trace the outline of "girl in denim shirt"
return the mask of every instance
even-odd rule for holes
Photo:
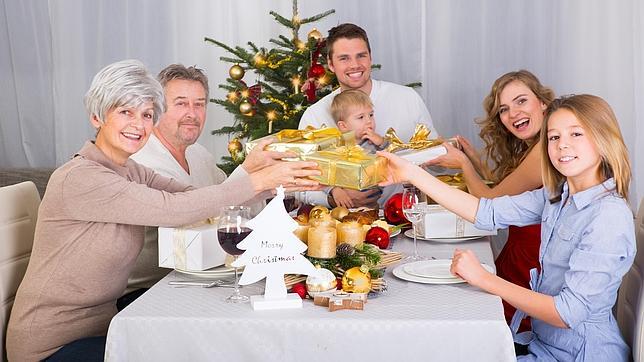
[[[455,250],[451,270],[471,284],[500,297],[517,308],[512,324],[513,333],[526,315],[532,317],[532,331],[515,335],[515,341],[528,345],[529,355],[519,357],[520,361],[534,360],[549,361],[628,361],[630,352],[622,338],[612,311],[623,275],[630,269],[636,252],[633,216],[627,201],[631,172],[628,155],[616,118],[609,105],[601,98],[590,95],[577,95],[557,99],[548,107],[541,131],[543,189],[491,199],[480,199],[446,185],[421,169],[389,153],[379,153],[389,159],[389,178],[384,184],[410,181],[439,203],[482,229],[506,228],[510,225],[526,225],[541,221],[540,272],[531,269],[531,290],[510,283],[486,271],[471,250]]]

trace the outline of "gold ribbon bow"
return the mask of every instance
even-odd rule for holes
[[[365,152],[363,148],[358,145],[351,146],[341,146],[334,149],[330,149],[319,151],[319,155],[329,156],[334,159],[344,160],[351,162],[357,162],[370,159],[370,158]]]
[[[323,128],[317,129],[311,126],[307,126],[305,129],[297,130],[289,129],[285,129],[278,132],[274,135],[279,141],[283,141],[285,139],[303,139],[310,140],[324,138],[332,136],[336,137],[340,137],[342,134],[339,129],[335,128]]]
[[[409,143],[402,142],[393,128],[387,129],[384,139],[390,143],[386,150],[388,152],[394,152],[403,149],[409,149],[420,150],[436,146],[442,144],[443,140],[438,139],[430,140],[428,138],[431,132],[425,124],[418,123],[416,126],[414,133],[410,139]]]

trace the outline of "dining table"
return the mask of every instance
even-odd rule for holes
[[[335,361],[515,361],[513,338],[504,318],[501,299],[466,283],[431,283],[412,281],[394,276],[394,270],[402,267],[394,265],[387,268],[384,277],[387,284],[387,291],[370,294],[363,310],[333,310],[315,305],[311,299],[304,300],[301,309],[253,310],[248,303],[234,304],[223,301],[231,292],[230,288],[185,287],[170,285],[171,281],[194,280],[194,276],[173,270],[145,293],[113,318],[108,330],[105,361]],[[488,269],[495,270],[489,236],[472,239],[417,240],[419,255],[432,260],[450,259],[455,249],[471,249]],[[391,249],[408,255],[413,253],[413,240],[404,234],[392,238]],[[263,294],[263,281],[241,287],[241,292],[249,296]]]

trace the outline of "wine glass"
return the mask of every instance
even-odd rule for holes
[[[404,187],[402,198],[402,210],[404,215],[412,224],[414,248],[414,254],[406,257],[405,260],[410,262],[415,261],[426,260],[426,258],[418,254],[417,245],[417,235],[416,226],[423,216],[423,211],[417,206],[421,197],[421,191],[415,186],[407,183]]]
[[[217,232],[218,239],[221,246],[224,251],[233,256],[235,260],[244,252],[236,247],[244,238],[250,234],[251,229],[246,226],[250,216],[250,208],[246,206],[226,206],[222,208],[221,216],[218,223]],[[241,294],[239,290],[238,277],[238,268],[234,266],[235,277],[234,290],[232,294],[224,300],[230,303],[240,303],[248,301],[249,297]]]

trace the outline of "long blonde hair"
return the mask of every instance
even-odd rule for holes
[[[601,163],[599,167],[600,177],[605,180],[611,177],[615,179],[617,193],[627,201],[631,174],[631,169],[628,152],[622,136],[616,116],[607,102],[601,98],[593,95],[584,94],[562,97],[555,100],[547,108],[541,130],[542,174],[544,185],[550,193],[552,203],[561,200],[562,188],[566,177],[555,168],[550,160],[548,153],[548,146],[547,127],[549,119],[554,112],[560,109],[566,109],[573,113],[595,145],[601,157]]]
[[[528,140],[522,140],[513,135],[502,123],[499,115],[500,101],[500,94],[507,85],[514,81],[519,81],[526,85],[544,105],[549,105],[555,96],[553,90],[542,85],[537,77],[526,69],[507,73],[498,78],[493,84],[490,92],[483,101],[483,107],[487,116],[477,121],[481,128],[479,135],[486,144],[484,151],[486,163],[493,162],[492,174],[494,181],[499,182],[515,169],[539,140],[539,134]]]

